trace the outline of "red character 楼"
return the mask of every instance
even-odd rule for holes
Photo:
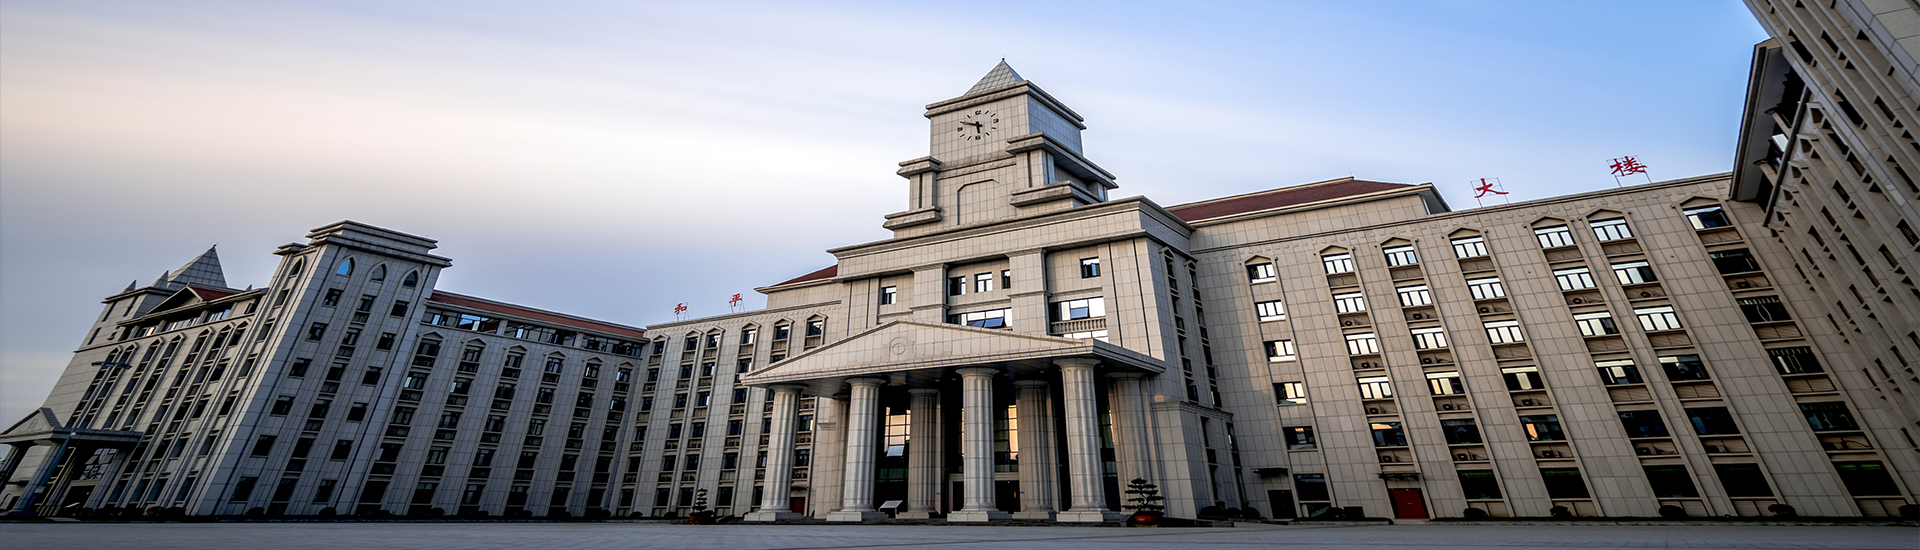
[[[1635,174],[1645,174],[1647,167],[1639,162],[1632,156],[1625,156],[1621,158],[1614,159],[1610,166],[1613,176],[1617,177]]]

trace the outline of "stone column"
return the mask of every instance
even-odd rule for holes
[[[939,389],[922,388],[908,390],[911,397],[908,449],[908,486],[909,495],[905,510],[896,516],[902,518],[930,518],[938,511],[944,476],[941,462],[944,449],[942,442],[942,424]]]
[[[40,492],[47,484],[53,472],[64,457],[69,445],[69,441],[63,439],[43,460],[37,467],[34,475],[24,487],[16,506],[6,514],[17,516],[25,515],[34,515],[32,511]]]
[[[842,509],[826,516],[828,521],[851,522],[887,518],[885,513],[873,509],[873,498],[878,423],[879,389],[884,380],[875,378],[856,378],[848,380],[850,391],[846,437],[845,467],[842,482]]]
[[[1022,511],[1012,514],[1017,519],[1052,519],[1059,507],[1057,474],[1058,464],[1054,451],[1055,435],[1050,403],[1050,383],[1045,380],[1022,380],[1015,381],[1020,484]]]
[[[802,514],[790,510],[791,502],[791,460],[795,447],[795,423],[800,392],[806,387],[798,385],[779,385],[771,388],[774,410],[769,435],[768,456],[763,483],[763,497],[760,509],[747,515],[744,521],[767,522],[802,518]]]
[[[993,451],[993,423],[994,411],[993,386],[1000,369],[976,367],[957,369],[963,378],[962,416],[964,431],[962,444],[964,493],[964,508],[949,515],[949,522],[982,522],[1000,519],[1009,519],[1010,515],[997,509],[995,503]]]
[[[1072,501],[1070,509],[1056,515],[1059,522],[1101,522],[1122,517],[1120,513],[1105,509],[1098,418],[1098,400],[1094,373],[1098,360],[1082,358],[1054,360],[1061,371],[1069,474]]]
[[[1122,486],[1133,478],[1141,478],[1156,483],[1151,455],[1149,428],[1151,411],[1145,392],[1144,373],[1115,373],[1110,375],[1113,401],[1109,404],[1113,415],[1116,460]]]
[[[24,456],[33,446],[32,444],[14,444],[10,443],[11,452],[3,465],[0,465],[0,485],[4,485],[11,480]]]

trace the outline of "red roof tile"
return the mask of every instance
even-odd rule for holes
[[[796,278],[772,285],[776,287],[810,281],[833,278],[837,275],[838,266],[836,264]]]
[[[1410,185],[1347,179],[1328,183],[1283,188],[1245,195],[1170,207],[1169,211],[1184,220],[1190,222],[1256,211],[1410,187]]]
[[[209,302],[217,300],[240,293],[237,291],[215,289],[201,286],[189,285],[188,287],[192,292],[203,300]]]
[[[646,335],[644,330],[566,316],[558,314],[493,302],[483,299],[436,291],[427,300],[461,307],[513,316],[525,319],[553,323],[559,325],[620,335],[638,339],[645,339]]]

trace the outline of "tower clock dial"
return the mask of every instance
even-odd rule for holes
[[[998,131],[999,115],[992,110],[984,109],[976,109],[957,121],[955,131],[963,141],[976,141],[989,139]]]

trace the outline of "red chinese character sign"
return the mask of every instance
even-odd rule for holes
[[[1508,194],[1503,188],[1498,178],[1479,178],[1468,183],[1473,187],[1475,200],[1479,206],[1484,206],[1482,199],[1490,195],[1495,195],[1500,197],[1504,203]]]
[[[728,303],[731,311],[738,311],[744,301],[740,293],[734,293]]]
[[[678,303],[673,309],[676,319],[680,319],[687,312],[689,308],[683,303]]]
[[[1611,174],[1616,180],[1616,186],[1620,185],[1619,178],[1635,174],[1642,174],[1650,184],[1651,178],[1646,166],[1632,155],[1628,155],[1618,158],[1612,159],[1610,165]]]

